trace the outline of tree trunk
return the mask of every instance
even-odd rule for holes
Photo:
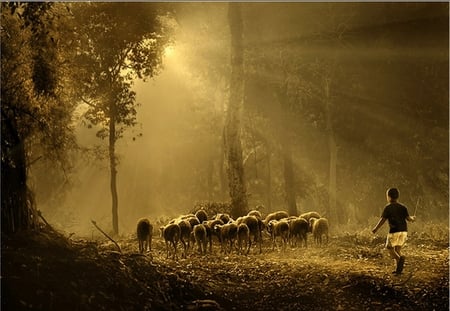
[[[295,183],[294,164],[293,165],[291,142],[292,139],[290,134],[289,127],[286,127],[285,121],[287,118],[287,112],[283,109],[288,109],[289,104],[288,101],[288,90],[287,73],[286,68],[282,67],[284,76],[282,84],[276,93],[279,105],[278,110],[278,128],[277,132],[279,141],[281,146],[281,150],[283,161],[283,169],[285,192],[285,196],[288,212],[291,215],[297,215]],[[279,61],[283,64],[283,60]]]
[[[227,165],[229,187],[231,202],[231,213],[233,217],[238,217],[246,214],[248,207],[242,155],[241,136],[241,124],[243,104],[244,84],[243,77],[244,71],[242,37],[243,35],[243,23],[241,14],[240,3],[231,3],[229,5],[228,17],[231,37],[231,68],[230,93],[228,109],[225,124],[225,142],[228,166]]]
[[[326,108],[326,130],[328,138],[329,156],[329,201],[328,216],[338,222],[337,199],[337,172],[337,149],[332,121],[332,117],[330,93],[330,83],[328,78],[325,78],[324,85],[325,90]]]
[[[28,203],[27,175],[26,164],[26,156],[24,142],[17,130],[17,126],[15,122],[2,115],[2,124],[1,173],[1,216],[2,232],[7,233],[13,233],[19,231],[28,229],[32,227],[33,222],[30,211],[31,207]]]
[[[296,196],[295,188],[294,171],[292,156],[292,150],[288,143],[283,143],[282,151],[283,153],[284,170],[285,188],[286,201],[288,209],[288,213],[292,216],[297,215]]]
[[[206,182],[206,189],[208,200],[210,203],[213,199],[214,181],[214,158],[212,154],[208,157],[207,163]]]
[[[226,163],[226,144],[225,133],[225,129],[224,129],[222,137],[223,138],[223,142],[221,145],[222,150],[221,151],[219,166],[220,189],[221,200],[226,200],[227,197],[229,192],[227,188],[227,179],[225,171]]]
[[[271,212],[272,210],[272,195],[271,170],[271,154],[270,150],[267,150],[267,183],[266,181],[267,187],[267,212]]]
[[[110,187],[112,198],[112,217],[113,233],[117,236],[119,232],[118,219],[118,196],[116,180],[117,172],[116,165],[117,167],[115,151],[116,133],[115,124],[116,126],[115,111],[115,104],[111,102],[109,109],[110,113],[109,134],[109,148],[110,170]]]

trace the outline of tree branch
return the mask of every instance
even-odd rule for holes
[[[80,99],[86,104],[91,107],[97,108],[97,106],[91,102],[85,99],[81,96],[80,95]]]
[[[113,239],[98,226],[94,220],[91,220],[92,224],[104,235],[111,241],[115,244],[119,252],[122,253],[121,249],[117,242]]]

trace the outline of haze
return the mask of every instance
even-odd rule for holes
[[[243,118],[243,142],[249,209],[262,203],[265,213],[286,208],[281,146],[289,145],[293,155],[298,211],[325,211],[329,157],[324,107],[320,99],[325,91],[322,78],[329,74],[337,148],[337,196],[341,222],[366,224],[367,218],[378,217],[385,203],[384,191],[391,185],[401,188],[401,200],[413,210],[419,198],[424,218],[448,221],[448,3],[404,3],[250,3],[243,6],[245,63],[245,94]],[[134,87],[139,104],[138,125],[126,131],[123,138],[117,141],[118,169],[119,227],[122,234],[134,233],[137,218],[159,219],[190,212],[198,202],[225,202],[229,200],[226,173],[221,172],[223,148],[222,133],[228,98],[230,38],[226,3],[176,3],[177,21],[173,21],[175,40],[167,51],[161,73],[148,81],[137,80]],[[39,208],[54,227],[89,236],[95,232],[89,220],[94,219],[105,228],[111,228],[111,202],[108,161],[76,154],[73,168],[61,180],[59,192],[48,191],[49,184],[41,176],[45,167],[37,165],[33,181]],[[86,149],[108,144],[95,136],[95,129],[86,127],[76,118],[78,143]],[[283,88],[288,101],[281,103],[279,93]]]

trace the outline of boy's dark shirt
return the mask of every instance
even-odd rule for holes
[[[407,224],[406,219],[409,215],[406,207],[399,203],[395,202],[387,205],[385,207],[382,214],[382,217],[388,219],[390,229],[388,233],[393,233],[398,232],[407,231]]]

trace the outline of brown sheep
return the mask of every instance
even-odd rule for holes
[[[260,211],[258,210],[252,210],[248,212],[247,215],[248,216],[254,216],[259,219],[262,220],[262,215]]]
[[[223,220],[221,221],[225,224],[229,222],[231,220],[232,220],[229,214],[225,213],[220,213],[215,215],[214,219],[218,219]]]
[[[238,226],[235,222],[231,222],[223,225],[218,224],[214,226],[215,231],[219,233],[220,234],[221,246],[222,252],[223,252],[227,253],[232,251],[234,244],[235,241],[237,237],[237,230]]]
[[[312,211],[311,212],[307,212],[300,215],[299,217],[301,217],[305,219],[309,222],[310,218],[312,218],[313,217],[318,219],[322,217],[321,216],[319,213]]]
[[[271,235],[272,239],[272,249],[273,251],[276,245],[276,238],[279,237],[281,238],[282,248],[284,250],[286,249],[287,241],[288,243],[289,231],[289,225],[287,221],[286,220],[282,220],[278,221],[276,220],[272,220],[268,223],[267,228],[268,230]]]
[[[177,259],[177,245],[181,235],[181,230],[178,224],[176,224],[172,223],[160,228],[162,237],[163,237],[165,241],[167,254],[168,259],[171,252],[170,245],[172,245],[174,251],[173,256],[174,259]]]
[[[181,215],[178,217],[173,219],[168,223],[170,224],[175,223],[180,220],[188,220],[188,219],[196,216],[193,214],[184,214],[186,215]]]
[[[314,239],[317,244],[322,245],[322,237],[325,236],[326,238],[326,243],[328,243],[329,237],[328,232],[329,234],[329,223],[327,219],[322,217],[316,220],[313,220],[312,225],[312,232]]]
[[[309,230],[309,224],[305,219],[300,217],[296,217],[296,218],[291,220],[289,223],[289,238],[292,246],[297,246],[297,241],[300,240],[300,243],[304,242],[304,246],[307,247],[307,234]]]
[[[207,231],[208,240],[210,253],[212,252],[212,242],[213,236],[216,236],[217,239],[220,244],[221,244],[220,234],[214,230],[214,226],[218,224],[221,225],[223,225],[224,224],[222,220],[218,219],[216,219],[212,220],[204,221],[203,224],[204,224]]]
[[[311,217],[308,222],[309,224],[308,232],[310,232],[311,234],[313,226],[314,222],[319,218],[313,217]]]
[[[182,243],[183,247],[183,252],[182,257],[185,258],[187,257],[187,253],[190,247],[190,237],[192,229],[191,225],[189,221],[185,219],[181,219],[176,223],[180,228],[180,242]]]
[[[199,253],[202,254],[206,254],[207,242],[207,232],[205,226],[202,224],[198,224],[194,226],[193,230],[193,234],[195,241],[196,244],[197,242]]]
[[[153,230],[153,226],[147,218],[143,218],[138,221],[137,226],[137,236],[139,248],[139,251],[141,254],[147,251],[147,248],[150,252],[151,250],[151,246]]]
[[[197,225],[201,223],[199,219],[198,220],[197,216],[194,215],[194,216],[189,217],[185,220],[188,220],[191,225],[192,229],[193,228]]]
[[[278,212],[274,212],[267,215],[264,221],[264,225],[267,226],[270,221],[273,220],[280,220],[284,218],[288,218],[289,216],[287,212],[285,211],[276,211]]]
[[[195,215],[198,219],[200,223],[204,223],[203,222],[208,220],[208,215],[206,211],[202,209],[198,210],[195,214]]]
[[[169,222],[170,224],[177,223],[181,220],[186,220],[190,222],[192,229],[195,225],[200,224],[200,223],[199,219],[193,214],[185,214],[187,215],[182,215],[174,219],[173,219]]]
[[[253,241],[256,243],[257,241],[259,245],[259,253],[262,253],[262,236],[263,224],[262,220],[261,220],[254,216],[242,216],[244,217],[240,217],[235,221],[238,225],[242,223],[246,224],[248,226],[249,230],[250,237],[254,236],[253,237]],[[251,243],[252,239],[250,239],[250,242],[248,246],[248,250],[247,253],[248,253],[251,247]]]
[[[249,250],[250,250],[249,245],[251,244],[249,227],[244,223],[240,223],[238,226],[237,230],[238,250],[238,254],[243,254],[242,247],[245,242],[245,248],[247,249],[245,253],[248,254]]]

